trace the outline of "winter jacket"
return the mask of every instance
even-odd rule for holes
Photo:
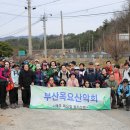
[[[116,82],[117,80],[118,86],[120,84],[122,80],[122,76],[121,76],[120,72],[116,71],[115,73],[114,71],[114,75]]]
[[[78,79],[75,78],[74,80],[71,80],[71,78],[69,78],[67,84],[67,86],[74,87],[79,87]]]
[[[115,91],[116,91],[118,86],[117,82],[114,80],[115,81],[110,81],[109,79],[105,81],[106,85],[106,87],[112,88],[113,86]]]
[[[20,71],[15,71],[17,70],[13,69],[11,71],[12,82],[13,81],[15,87],[18,87],[19,81],[19,75]]]
[[[19,79],[19,83],[20,87],[29,88],[31,87],[29,86],[33,83],[31,82],[34,82],[34,75],[33,71],[29,70],[27,71],[23,70],[20,72]]]
[[[124,93],[126,97],[129,97],[130,95],[130,85],[128,85],[125,87],[124,88],[123,84],[120,84],[117,90],[117,93],[119,96]]]
[[[35,75],[34,84],[40,86],[45,86],[44,80],[44,76],[41,70],[37,71],[36,70]]]
[[[49,75],[48,70],[42,70],[43,78],[45,79],[43,79],[44,81],[45,87],[48,81],[49,77]]]
[[[67,83],[67,81],[69,77],[70,72],[68,70],[65,72],[64,73],[61,69],[58,74],[58,77],[60,77],[60,79],[64,79]]]
[[[8,77],[9,79],[11,75],[9,74],[11,73],[10,69],[0,68],[0,79],[2,80],[6,80],[7,81]]]
[[[48,71],[49,76],[53,76],[55,74],[53,73],[58,73],[59,72],[59,68],[57,67],[53,68],[50,68]]]
[[[97,79],[97,77],[96,70],[94,69],[87,69],[85,72],[84,76],[84,80],[86,80],[90,82],[90,83],[94,83]]]
[[[123,79],[128,79],[129,83],[130,81],[130,68],[126,69],[128,70],[125,69],[123,73]]]
[[[112,66],[108,67],[107,65],[105,68],[107,72],[107,74],[111,75],[110,74],[114,71],[113,70]]]

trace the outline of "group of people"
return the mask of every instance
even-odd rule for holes
[[[23,107],[29,107],[30,103],[31,93],[31,85],[35,85],[40,86],[52,88],[50,87],[72,87],[93,88],[111,88],[111,100],[112,98],[111,108],[115,109],[119,107],[124,107],[124,105],[126,106],[126,110],[129,111],[130,109],[130,84],[129,86],[130,80],[130,66],[129,62],[125,62],[123,66],[117,65],[113,65],[112,66],[111,61],[107,61],[105,66],[103,67],[98,63],[89,62],[89,63],[86,68],[84,63],[80,63],[78,66],[75,61],[73,61],[68,63],[66,62],[62,64],[58,63],[55,62],[57,61],[52,61],[49,63],[46,61],[39,62],[37,59],[32,62],[25,60],[21,65],[17,64],[13,61],[5,61],[1,60],[0,63],[0,105],[2,109],[5,109],[9,107],[9,106],[6,101],[7,92],[8,94],[9,92],[9,97],[10,107],[14,109],[18,107],[19,107],[18,102],[18,90],[20,87],[22,94]],[[13,83],[13,87],[9,90],[7,90],[7,85],[8,87],[9,83]]]

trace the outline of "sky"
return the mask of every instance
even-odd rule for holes
[[[64,12],[63,13],[63,22],[64,34],[73,33],[78,34],[84,32],[88,30],[95,30],[100,26],[101,26],[104,20],[106,19],[110,20],[113,16],[114,15],[109,13],[107,14],[101,15],[98,14],[104,13],[118,11],[123,10],[123,5],[127,4],[126,0],[77,0],[31,0],[31,6],[36,8],[35,10],[31,9],[32,17],[32,35],[35,36],[43,34],[43,22],[39,19],[41,19],[45,12],[47,18],[46,25],[46,31],[48,35],[57,35],[61,34],[61,26],[60,11]],[[28,22],[28,11],[24,9],[27,7],[27,0],[9,0],[11,1],[0,0],[0,38],[10,36],[24,36],[28,35],[28,26],[27,28]],[[93,14],[97,14],[99,15],[91,15]]]

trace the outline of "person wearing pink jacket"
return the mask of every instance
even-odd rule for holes
[[[70,77],[67,82],[67,86],[72,87],[79,87],[79,83],[77,78],[76,77],[75,73],[71,73],[69,77]]]

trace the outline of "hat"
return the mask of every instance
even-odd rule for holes
[[[26,59],[23,63],[25,64],[29,64],[29,63]]]
[[[124,83],[129,83],[128,79],[124,79],[123,82]]]
[[[41,66],[47,66],[47,63],[45,62],[41,64],[43,65]]]
[[[39,62],[39,60],[37,59],[35,59],[35,62]]]
[[[102,83],[98,80],[96,80],[95,85],[96,83],[100,84]]]
[[[39,69],[41,69],[41,65],[40,64],[36,64],[36,68]]]
[[[89,62],[89,65],[94,65],[93,62]]]
[[[77,65],[76,67],[75,65],[74,70],[79,70],[80,69]]]
[[[101,65],[97,62],[94,64],[97,66]]]
[[[11,60],[8,62],[12,63],[15,61]]]

